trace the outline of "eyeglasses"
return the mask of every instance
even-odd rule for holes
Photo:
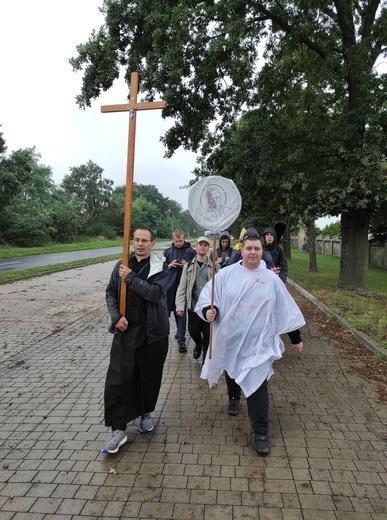
[[[148,239],[134,238],[134,242],[138,244],[139,243],[147,244],[148,243],[152,241]]]

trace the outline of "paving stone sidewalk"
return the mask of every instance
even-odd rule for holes
[[[255,454],[245,399],[241,399],[241,413],[236,417],[228,417],[226,385],[222,379],[216,388],[209,390],[206,382],[200,379],[200,363],[192,358],[192,342],[188,342],[188,354],[179,354],[174,335],[174,323],[171,319],[170,348],[165,368],[161,394],[155,414],[157,428],[150,434],[140,434],[138,420],[128,426],[129,442],[115,455],[99,454],[108,433],[103,424],[103,390],[112,336],[107,331],[109,321],[104,298],[106,284],[114,265],[113,261],[8,284],[0,286],[0,520],[170,519],[175,520],[387,520],[387,405],[378,401],[374,384],[355,375],[339,344],[324,337],[317,323],[309,321],[303,329],[304,351],[301,356],[288,348],[282,360],[275,364],[275,374],[270,382],[270,436],[272,453],[264,459]]]

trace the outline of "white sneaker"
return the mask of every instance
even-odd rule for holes
[[[119,448],[124,444],[127,442],[127,436],[125,432],[126,431],[118,430],[114,430],[108,438],[104,447],[101,451],[101,453],[114,453],[118,452]]]
[[[146,433],[150,432],[154,429],[154,425],[153,420],[150,413],[145,413],[140,422],[140,430],[142,433]]]

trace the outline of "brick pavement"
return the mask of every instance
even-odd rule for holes
[[[270,434],[272,453],[265,459],[255,454],[244,398],[239,417],[229,417],[226,412],[227,396],[223,379],[212,391],[200,377],[200,364],[192,359],[192,342],[187,354],[178,354],[173,327],[160,398],[155,413],[157,427],[151,434],[140,434],[138,420],[128,427],[129,441],[115,456],[99,454],[107,434],[102,415],[104,383],[111,341],[104,298],[104,290],[114,262],[108,262],[0,286],[0,520],[172,519],[179,520],[387,520],[387,406],[377,400],[374,386],[352,373],[339,345],[323,336],[316,323],[309,321],[303,330],[304,351],[301,357],[289,349],[275,367],[275,373],[270,383]]]

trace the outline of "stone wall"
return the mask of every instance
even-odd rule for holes
[[[316,249],[317,253],[331,255],[339,257],[341,256],[341,238],[337,236],[333,237],[320,235],[316,237]],[[377,242],[373,238],[369,242],[369,265],[387,269],[387,248],[386,243]],[[307,242],[307,236],[304,230],[300,230],[298,236],[291,237],[291,247],[297,249],[305,249]]]

